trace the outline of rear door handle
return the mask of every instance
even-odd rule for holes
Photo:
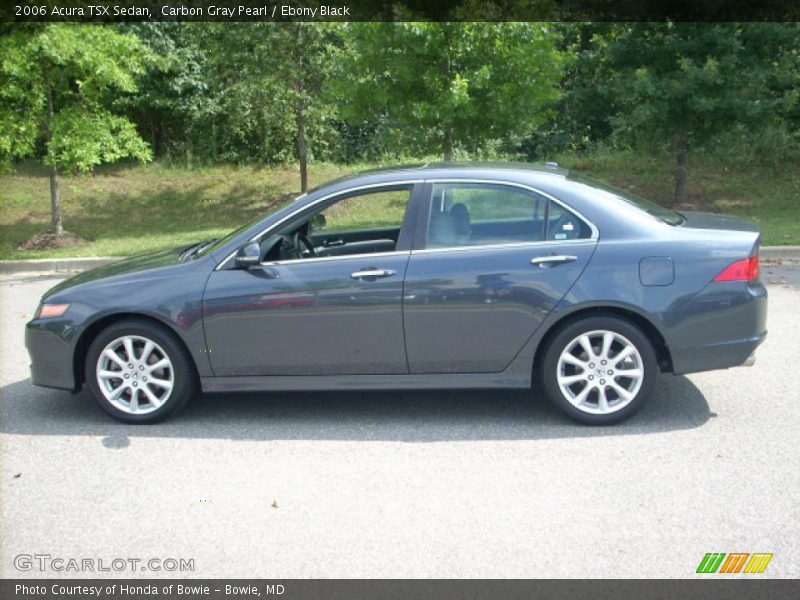
[[[392,270],[368,269],[351,273],[350,277],[354,279],[369,278],[380,278],[392,276],[396,274],[396,271]]]
[[[577,260],[578,256],[566,255],[548,255],[544,256],[541,256],[531,259],[531,265],[538,266],[545,268]]]

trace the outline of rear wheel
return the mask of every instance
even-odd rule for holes
[[[195,392],[197,387],[193,364],[185,349],[170,331],[153,323],[142,320],[125,320],[111,325],[100,333],[89,347],[86,363],[86,381],[93,395],[103,409],[114,418],[129,423],[151,423],[164,419],[181,408]]]
[[[574,420],[587,424],[603,425],[621,422],[639,411],[652,394],[658,371],[656,354],[646,335],[630,322],[614,317],[597,316],[578,320],[564,327],[553,339],[545,352],[541,376],[548,398]]]

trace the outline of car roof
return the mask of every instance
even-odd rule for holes
[[[467,177],[474,178],[496,176],[500,170],[506,175],[513,173],[523,176],[539,175],[564,180],[568,175],[570,171],[558,167],[556,163],[539,164],[535,163],[513,162],[431,162],[389,166],[361,171],[329,181],[308,193],[313,193],[321,189],[365,179],[377,183],[383,181],[395,180],[399,181],[439,177]]]
[[[652,226],[655,219],[640,208],[604,189],[605,185],[552,163],[541,164],[518,162],[430,162],[386,167],[359,172],[328,182],[296,200],[304,202],[313,202],[321,195],[328,195],[355,188],[379,186],[383,184],[403,184],[425,180],[472,180],[476,182],[505,182],[527,186],[562,202],[585,219],[608,232],[626,230],[634,232]]]

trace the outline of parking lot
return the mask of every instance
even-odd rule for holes
[[[201,396],[169,422],[153,426],[127,426],[109,419],[85,392],[75,395],[31,386],[22,328],[35,309],[41,293],[61,279],[36,273],[0,277],[0,499],[2,523],[0,577],[91,577],[95,575],[300,578],[359,577],[691,577],[706,552],[774,552],[764,577],[800,577],[800,385],[800,266],[764,267],[770,294],[769,335],[754,367],[676,377],[661,376],[654,399],[631,421],[612,428],[588,428],[571,423],[543,400],[521,392],[294,393]],[[100,573],[16,569],[15,556],[39,553],[66,559],[193,559],[193,572],[125,570]]]

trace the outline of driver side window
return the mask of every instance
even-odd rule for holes
[[[358,192],[338,197],[332,203],[328,203],[311,213],[291,222],[276,235],[271,236],[261,244],[265,261],[278,261],[390,252],[396,249],[400,231],[411,195],[411,185]]]
[[[346,197],[325,208],[319,212],[325,219],[324,232],[331,232],[388,228],[395,228],[400,229],[410,196],[410,189],[395,189],[393,190],[379,191]]]

